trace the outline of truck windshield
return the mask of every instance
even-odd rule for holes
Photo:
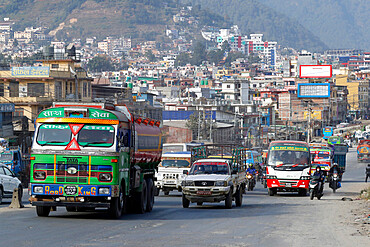
[[[278,150],[270,150],[268,160],[268,165],[273,166],[294,165],[301,166],[305,166],[309,165],[309,158],[310,156],[308,151],[298,151]]]
[[[186,160],[162,160],[162,164],[161,162],[162,167],[188,167],[190,166],[190,162]]]
[[[39,127],[39,128],[37,136],[36,141],[38,144],[43,146],[46,145],[66,145],[70,142],[71,136],[72,133],[68,124],[44,124]]]
[[[330,159],[330,155],[329,154],[325,154],[319,153],[317,156],[318,159]]]
[[[191,175],[206,174],[222,174],[226,175],[230,173],[229,167],[227,163],[219,162],[198,162],[200,163],[195,163],[192,167],[189,174]]]
[[[109,147],[113,145],[114,141],[115,134],[114,127],[109,125],[84,125],[82,129],[79,131],[77,141],[81,146],[85,147],[89,146],[104,147]]]
[[[12,154],[10,153],[0,153],[0,161],[3,162],[8,161],[12,161]]]

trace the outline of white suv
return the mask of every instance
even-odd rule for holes
[[[0,204],[2,203],[2,199],[5,198],[11,198],[13,193],[14,189],[18,188],[19,198],[21,200],[23,193],[23,189],[21,183],[21,182],[9,168],[5,165],[0,164]]]

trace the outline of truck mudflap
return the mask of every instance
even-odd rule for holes
[[[305,180],[298,180],[300,179],[294,180],[276,179],[267,179],[267,187],[270,188],[276,188],[295,189],[308,189],[310,180],[309,179]]]
[[[104,202],[106,203],[100,202],[64,202],[58,201],[60,202],[54,201],[32,201],[32,206],[42,206],[61,207],[74,207],[93,208],[108,208],[110,207],[110,203]]]
[[[87,196],[91,196],[96,197],[100,196],[111,197],[118,197],[118,185],[87,185],[65,184],[31,184],[30,193],[33,196],[61,196],[66,197]]]

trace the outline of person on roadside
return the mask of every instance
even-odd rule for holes
[[[323,192],[324,182],[325,176],[320,166],[317,166],[313,175],[314,176],[319,176],[320,180],[319,181],[319,191],[321,195]]]
[[[366,168],[366,176],[365,181],[367,184],[367,181],[370,176],[370,164],[368,164]]]

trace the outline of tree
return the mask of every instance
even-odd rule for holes
[[[192,64],[196,65],[200,65],[203,61],[207,60],[206,54],[207,56],[206,49],[205,45],[201,42],[199,42],[199,41],[194,44],[193,49]]]
[[[94,72],[109,71],[114,70],[114,67],[112,63],[110,58],[107,56],[103,55],[101,56],[97,56],[90,60],[87,65],[89,70]]]
[[[145,55],[150,62],[155,62],[156,61],[156,57],[155,56],[152,52],[153,51],[149,50],[145,52]]]
[[[213,63],[217,65],[223,58],[224,56],[224,52],[221,50],[215,50],[217,51],[212,51],[208,52],[207,56],[207,60],[211,63]]]
[[[248,62],[251,64],[255,63],[259,63],[261,59],[260,58],[258,55],[259,54],[250,53],[248,57]]]
[[[175,62],[175,66],[183,66],[189,63],[191,63],[191,61],[190,57],[188,53],[180,53],[176,58]]]

